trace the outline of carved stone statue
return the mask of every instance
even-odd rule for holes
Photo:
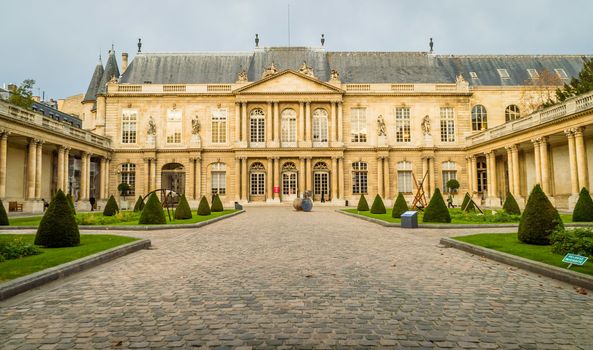
[[[237,81],[240,82],[247,82],[247,74],[245,70],[243,69],[238,75]]]
[[[423,119],[421,126],[423,131],[424,135],[431,135],[430,124],[430,119],[429,115],[426,115]]]
[[[201,126],[197,114],[192,120],[191,124],[192,128],[192,134],[194,135],[198,135],[200,132]]]
[[[330,80],[337,81],[339,81],[340,80],[340,76],[337,70],[333,69],[331,71]]]
[[[308,76],[314,77],[314,75],[312,67],[308,66],[306,62],[307,61],[304,61],[301,66],[299,70],[299,72]]]
[[[156,125],[154,120],[152,116],[151,115],[148,122],[147,135],[156,135]]]
[[[377,119],[377,130],[378,136],[387,136],[386,133],[386,127],[384,119],[382,115],[379,115]]]
[[[466,82],[462,74],[458,74],[456,78],[456,82],[457,84],[464,83]]]
[[[270,66],[269,66],[264,69],[263,76],[261,77],[266,77],[277,73],[278,71],[277,67],[275,66],[273,62],[272,62]]]

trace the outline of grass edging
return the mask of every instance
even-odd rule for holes
[[[151,241],[147,239],[143,239],[135,241],[116,247],[91,255],[37,272],[11,280],[7,282],[0,284],[0,300],[4,300],[26,291],[43,285],[50,282],[99,265],[136,251],[143,249],[147,249],[151,246]]]
[[[224,215],[200,222],[191,224],[173,224],[151,225],[103,225],[105,226],[97,225],[79,225],[79,230],[107,231],[111,230],[124,231],[146,231],[168,229],[173,229],[196,228],[204,226],[245,212],[245,210],[243,209]],[[24,230],[37,229],[37,226],[6,226],[7,229],[14,230]]]
[[[441,238],[440,243],[445,246],[455,248],[473,254],[480,256],[532,272],[567,283],[593,290],[593,277],[580,273],[565,269],[506,253],[460,241],[450,238]]]

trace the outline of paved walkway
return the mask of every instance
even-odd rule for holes
[[[196,348],[347,348],[375,347],[430,348],[539,348],[558,349],[593,348],[593,297],[579,294],[571,286],[455,250],[439,247],[438,240],[443,236],[467,233],[471,230],[405,230],[384,227],[336,213],[327,207],[311,213],[294,212],[287,207],[249,208],[245,214],[195,230],[179,230],[132,233],[153,239],[154,249],[142,251],[0,304],[0,349],[23,348],[156,348],[169,347]]]

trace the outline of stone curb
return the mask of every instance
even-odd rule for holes
[[[471,229],[476,228],[518,228],[519,225],[515,223],[489,224],[427,224],[419,223],[418,228],[435,229],[463,228]],[[346,215],[350,216],[371,222],[387,227],[401,227],[401,223],[394,223],[388,222],[381,220],[340,210],[336,210],[336,211]],[[566,227],[593,227],[593,224],[585,223],[569,223],[564,225]]]
[[[191,224],[178,224],[174,225],[170,224],[160,225],[148,225],[140,226],[136,225],[124,226],[126,225],[118,226],[110,226],[88,225],[79,225],[79,230],[107,231],[111,230],[120,231],[147,231],[169,229],[176,229],[197,228],[208,225],[213,223],[245,212],[245,210],[240,210],[235,212],[197,223]],[[37,229],[37,226],[7,226],[5,227],[0,227],[3,231],[15,229],[13,230]]]
[[[577,286],[593,290],[593,277],[580,273],[535,261],[513,255],[482,247],[449,238],[441,238],[440,243],[445,246],[454,248],[487,258],[509,265],[542,275],[551,278]]]
[[[56,266],[28,275],[0,284],[0,300],[4,300],[21,293],[48,283],[91,268],[131,253],[143,249],[147,249],[151,246],[151,241],[147,239],[144,239],[135,241],[104,251]]]

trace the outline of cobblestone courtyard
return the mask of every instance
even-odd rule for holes
[[[294,212],[287,207],[248,208],[246,213],[199,229],[133,233],[153,240],[153,249],[139,252],[0,304],[0,349],[127,348],[199,347],[222,348],[359,348],[363,347],[440,348],[502,348],[593,349],[593,300],[591,295],[579,295],[571,286],[452,249],[441,248],[438,243],[441,237],[469,233],[473,230],[405,230],[384,227],[336,213],[330,208],[315,209],[312,213]]]

